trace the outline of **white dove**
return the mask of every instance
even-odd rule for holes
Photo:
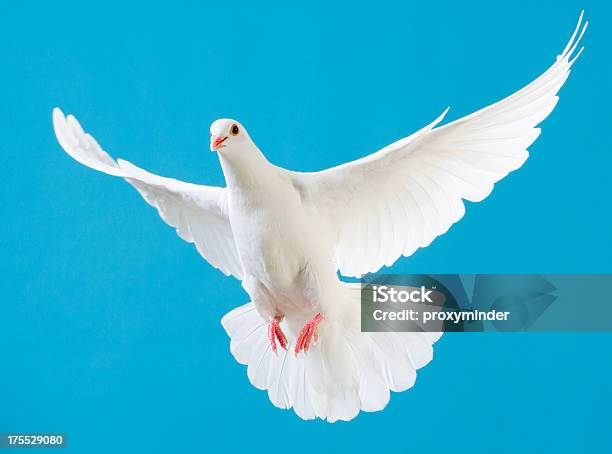
[[[231,351],[238,362],[248,365],[248,377],[255,387],[267,390],[273,404],[281,408],[292,408],[303,419],[350,420],[361,411],[379,411],[389,402],[390,391],[403,391],[413,386],[417,370],[432,360],[432,345],[442,333],[366,333],[360,331],[360,290],[338,278],[337,271],[346,276],[359,276],[393,264],[401,255],[408,256],[445,232],[465,214],[463,200],[479,202],[491,193],[494,184],[527,161],[529,147],[541,132],[536,126],[551,113],[558,100],[557,93],[566,80],[571,67],[583,48],[572,58],[589,22],[581,28],[582,13],[575,32],[556,62],[532,83],[505,99],[468,116],[437,128],[447,111],[429,125],[367,157],[319,172],[303,173],[286,170],[269,163],[240,122],[224,118],[211,124],[211,149],[217,152],[227,184],[226,188],[202,186],[156,176],[122,160],[113,160],[70,114],[67,119],[57,107],[52,114],[57,139],[67,153],[82,164],[108,174],[125,178],[183,239],[194,244],[200,254],[216,268],[239,279],[252,301],[225,314],[221,322],[231,338]]]

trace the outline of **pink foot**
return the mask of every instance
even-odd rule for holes
[[[318,324],[323,320],[323,316],[318,312],[312,319],[305,324],[300,332],[296,344],[295,349],[295,353],[296,357],[301,351],[307,352],[309,348],[311,340],[314,338],[314,343],[318,342]]]
[[[282,331],[279,324],[282,319],[282,316],[277,316],[270,320],[268,327],[268,338],[270,342],[272,350],[276,353],[277,349],[276,339],[284,350],[287,350],[288,343],[285,335]]]

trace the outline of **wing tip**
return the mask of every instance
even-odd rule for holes
[[[449,106],[448,105],[445,109],[436,120],[435,123],[438,123],[444,119],[447,114],[450,110],[451,107]]]
[[[450,109],[450,106],[447,106],[445,110],[431,123],[424,129],[426,130],[430,130],[432,129],[440,123],[446,116]]]
[[[56,135],[59,135],[59,125],[60,127],[62,121],[66,119],[62,111],[59,107],[54,107],[52,110],[52,121]]]
[[[76,118],[70,114],[66,116],[58,106],[52,109],[52,119],[54,132],[57,140],[63,150],[76,161],[90,168],[115,176],[124,176],[114,160],[102,149],[92,136],[85,132]]]
[[[67,120],[62,110],[58,107],[54,107],[52,111],[52,120],[53,128],[56,138],[60,145],[66,152],[70,154],[76,143],[76,140],[67,124]]]
[[[584,35],[587,29],[589,24],[588,20],[582,24],[583,19],[585,11],[582,10],[578,20],[578,22],[570,39],[561,53],[557,58],[557,61],[564,59],[567,59],[570,66],[577,59],[584,48],[584,46],[580,49],[577,55],[572,58],[572,56],[576,50],[577,47]]]

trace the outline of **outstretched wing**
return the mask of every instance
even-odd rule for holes
[[[572,65],[582,50],[572,57],[589,22],[584,24],[578,37],[582,21],[582,13],[577,27],[565,49],[550,68],[534,81],[519,91],[497,103],[439,128],[433,129],[443,119],[445,112],[431,124],[414,134],[361,159],[316,173],[292,173],[295,184],[303,189],[304,196],[327,220],[335,241],[335,256],[337,268],[345,276],[358,276],[393,264],[401,255],[410,256],[417,248],[427,246],[465,214],[463,199],[475,202],[482,200],[490,194],[495,183],[523,164],[529,155],[527,149],[541,133],[536,126],[550,114],[558,100],[557,93],[568,77]]]
[[[211,264],[227,275],[232,275],[242,280],[242,269],[227,212],[227,196],[224,188],[198,185],[158,176],[150,173],[124,160],[114,160],[102,149],[91,135],[85,133],[74,116],[65,117],[60,109],[55,108],[53,112],[53,124],[58,141],[66,152],[77,161],[91,168],[111,175],[125,178],[143,197],[150,205],[156,208],[164,221],[175,228],[179,236],[186,241],[193,243],[200,254]]]

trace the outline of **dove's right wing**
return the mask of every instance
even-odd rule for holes
[[[582,16],[568,44],[552,66],[532,83],[508,97],[479,111],[441,127],[435,128],[445,114],[423,129],[368,156],[333,168],[313,173],[292,173],[295,186],[299,188],[305,201],[314,207],[326,221],[332,236],[336,266],[345,276],[359,276],[393,264],[401,255],[410,256],[418,247],[425,247],[461,218],[465,211],[463,200],[480,201],[489,195],[495,183],[523,164],[529,155],[527,150],[541,132],[537,125],[550,114],[558,100],[557,93],[568,77],[573,63],[581,52],[576,48],[586,28],[586,22],[579,35]]]
[[[175,228],[179,236],[186,241],[193,243],[200,254],[211,264],[227,275],[242,279],[242,268],[227,213],[227,196],[224,188],[198,185],[158,176],[148,172],[120,159],[115,162],[98,144],[92,136],[84,132],[77,120],[71,114],[66,118],[59,108],[53,110],[53,124],[58,141],[67,153],[77,161],[93,169],[112,175],[122,177],[136,188],[148,203],[156,208],[164,221]]]

